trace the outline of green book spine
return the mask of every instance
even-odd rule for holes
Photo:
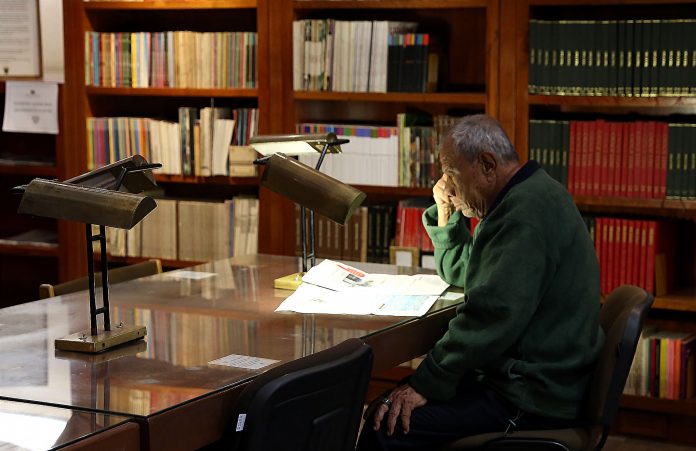
[[[674,157],[676,153],[677,129],[676,124],[668,124],[668,143],[667,164],[666,187],[666,198],[675,198],[674,179]]]
[[[649,60],[650,68],[649,67],[650,79],[649,90],[648,95],[652,97],[657,96],[658,92],[658,75],[660,55],[660,33],[661,29],[659,20],[650,21],[651,35],[651,40]]]
[[[606,27],[605,30],[607,37],[608,46],[607,51],[606,71],[607,95],[611,96],[615,96],[618,94],[617,87],[617,60],[618,48],[617,41],[618,37],[617,28],[617,21],[610,21]]]
[[[624,52],[625,60],[625,96],[633,96],[634,76],[634,44],[635,24],[635,20],[627,20],[626,25],[625,48]]]
[[[641,67],[641,78],[640,95],[647,98],[650,94],[651,82],[651,75],[652,69],[651,65],[652,47],[652,21],[648,20],[643,20],[641,26],[642,30],[641,53],[640,57]]]
[[[626,60],[625,56],[626,50],[625,46],[626,38],[626,31],[627,25],[625,20],[621,20],[617,22],[617,49],[616,74],[617,96],[626,96],[626,71],[625,73]]]
[[[632,96],[641,96],[642,76],[643,57],[642,59],[643,50],[644,20],[636,20],[634,24],[633,47],[632,45],[633,57],[633,73]]]
[[[529,21],[529,34],[528,38],[529,42],[529,52],[528,75],[528,89],[530,94],[534,94],[538,93],[538,86],[539,82],[538,78],[540,50],[539,45],[539,40],[540,26],[539,21],[533,19]]]

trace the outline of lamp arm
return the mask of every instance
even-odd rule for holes
[[[148,170],[161,168],[163,164],[159,163],[149,163],[134,167],[129,167],[123,166],[120,173],[118,178],[114,184],[113,190],[118,191],[120,188],[125,178],[128,173],[142,172]]]

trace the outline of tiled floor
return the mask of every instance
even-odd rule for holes
[[[696,448],[692,447],[668,444],[660,442],[620,436],[610,436],[606,444],[603,449],[605,451],[651,451],[655,450],[664,451],[696,451]]]

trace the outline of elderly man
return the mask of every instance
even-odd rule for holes
[[[359,450],[437,449],[440,445],[464,436],[497,431],[565,427],[579,420],[583,395],[604,338],[599,323],[599,268],[593,245],[582,219],[568,192],[531,160],[522,166],[514,149],[498,122],[482,114],[463,118],[448,132],[439,155],[444,175],[432,189],[436,204],[426,211],[422,219],[434,245],[438,273],[446,282],[465,288],[466,298],[446,331],[408,381],[374,404],[358,445]],[[467,228],[466,216],[480,219],[473,238]]]

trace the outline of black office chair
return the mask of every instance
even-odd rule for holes
[[[331,348],[270,369],[250,382],[241,393],[225,439],[219,448],[239,450],[292,450],[343,451],[354,450],[367,388],[370,379],[373,357],[371,348],[358,339],[351,338]]]
[[[600,323],[606,335],[606,340],[590,383],[585,412],[587,420],[586,424],[573,428],[554,430],[517,431],[506,435],[502,433],[491,433],[462,438],[443,447],[440,451],[453,451],[479,449],[490,451],[499,450],[515,451],[530,450],[553,450],[557,451],[600,450],[604,445],[618,409],[619,402],[633,359],[645,317],[653,302],[653,296],[642,289],[632,285],[624,285],[614,290],[606,299],[600,313]]]

